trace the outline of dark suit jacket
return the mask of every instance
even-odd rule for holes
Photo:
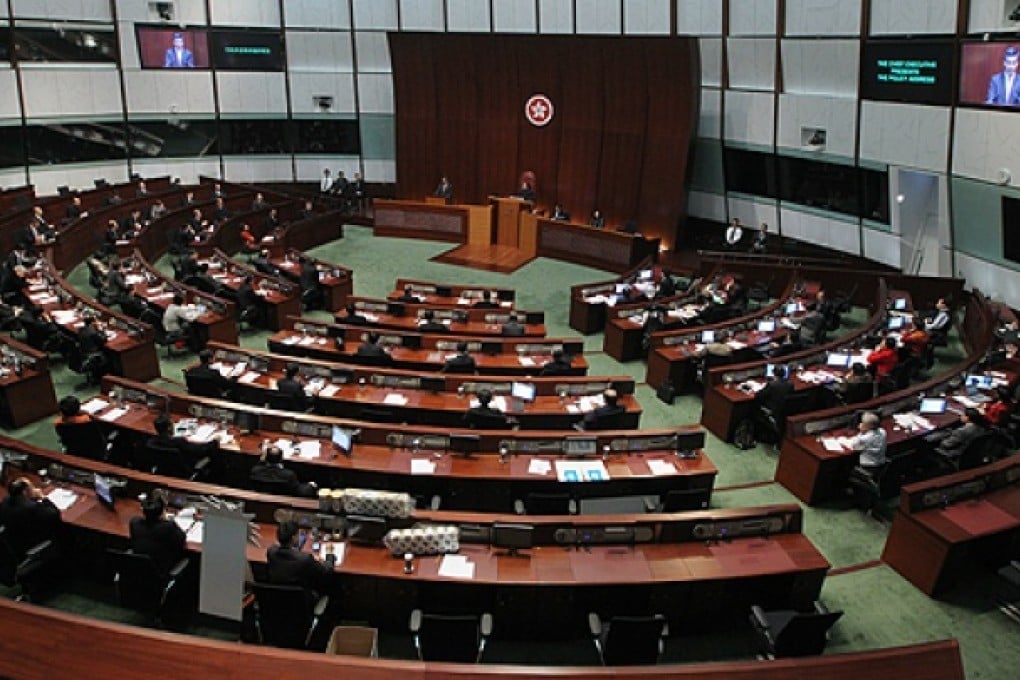
[[[786,380],[773,380],[766,385],[762,390],[757,393],[756,398],[757,403],[762,407],[768,408],[773,415],[777,418],[785,416],[786,402],[794,390],[794,385],[790,382]]]
[[[287,548],[275,545],[269,548],[267,552],[267,568],[269,579],[273,584],[290,585],[297,585],[312,591],[320,589],[326,577],[329,573],[329,569],[317,560],[309,553],[304,553],[294,548]]]
[[[465,414],[464,418],[464,422],[467,427],[483,427],[489,424],[493,420],[502,419],[505,424],[506,418],[505,414],[497,409],[487,406],[478,406],[469,409]],[[505,426],[509,429],[509,423]]]
[[[253,484],[279,485],[280,490],[287,495],[300,495],[300,482],[295,471],[276,465],[264,464],[256,464],[251,470],[249,478]]]
[[[102,332],[90,325],[82,327],[78,334],[78,344],[83,356],[88,356],[102,351],[106,343],[106,337]]]
[[[572,367],[570,362],[565,360],[553,360],[542,366],[541,375],[545,376],[556,375],[565,375],[570,373]]]
[[[23,497],[16,499],[7,496],[0,505],[0,524],[6,527],[8,543],[20,558],[30,548],[43,541],[57,538],[62,526],[62,521],[59,509],[49,499],[37,500]]]
[[[367,325],[368,321],[367,318],[360,314],[356,313],[354,314],[341,316],[336,318],[337,322],[342,324],[357,325]]]
[[[606,405],[599,407],[588,413],[584,417],[583,422],[586,429],[598,429],[600,421],[624,413],[626,408],[618,404],[614,406]]]
[[[474,373],[476,370],[476,362],[472,356],[465,354],[458,354],[446,360],[441,372],[446,373]]]
[[[1020,73],[1014,76],[1011,92],[1007,93],[1005,90],[1006,86],[1006,78],[1004,72],[999,72],[992,76],[989,82],[985,103],[1012,106],[1016,106],[1020,105]]]
[[[509,321],[511,322],[504,323],[501,328],[501,336],[517,337],[525,336],[526,329],[524,325],[518,322]]]
[[[237,303],[241,309],[247,309],[254,306],[258,306],[261,302],[261,298],[255,293],[251,285],[243,282],[236,291]]]
[[[392,363],[392,357],[386,352],[384,348],[378,345],[366,342],[360,345],[356,351],[355,356],[362,357],[368,357],[381,360],[375,363]]]
[[[310,262],[302,266],[300,274],[300,284],[303,290],[311,290],[317,288],[319,284],[319,277],[318,270],[314,263]]]
[[[226,387],[229,382],[218,370],[210,368],[206,365],[200,364],[185,371],[185,379],[187,384],[190,381],[199,381],[212,386],[213,391],[218,391]],[[198,394],[198,396],[219,397],[219,394]],[[190,391],[191,385],[188,386]]]
[[[147,522],[144,517],[135,517],[130,520],[129,529],[131,548],[135,553],[149,555],[163,574],[167,573],[185,554],[186,535],[172,520],[160,519],[153,523]]]
[[[477,309],[499,309],[500,305],[495,302],[491,302],[485,299],[473,303],[472,308]]]
[[[303,386],[298,380],[287,378],[281,378],[277,383],[277,390],[283,394],[303,398],[305,395]]]

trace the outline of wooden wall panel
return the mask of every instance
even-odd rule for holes
[[[430,192],[444,171],[453,180],[457,202],[484,203],[488,194],[513,192],[521,171],[532,170],[537,176],[538,208],[550,209],[558,200],[580,221],[585,221],[593,207],[600,207],[612,227],[636,218],[642,231],[674,243],[676,227],[683,222],[687,157],[698,114],[698,63],[696,40],[685,38],[641,38],[423,34],[390,34],[397,114],[397,196],[415,200]],[[523,104],[534,93],[548,94],[555,106],[554,120],[541,129],[526,122]]]

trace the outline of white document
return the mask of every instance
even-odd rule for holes
[[[838,438],[832,437],[822,437],[821,442],[826,451],[840,453],[844,451],[843,445]]]
[[[523,366],[534,366],[537,364],[531,357],[523,355],[518,355],[518,362]]]
[[[249,371],[239,378],[237,382],[245,384],[250,384],[254,382],[258,379],[259,375],[258,373],[253,371]]]
[[[529,462],[528,473],[530,474],[541,475],[543,476],[548,474],[552,468],[550,461],[540,458],[534,458]]]
[[[334,384],[330,384],[323,388],[320,392],[320,396],[325,397],[332,397],[339,391],[340,387]]]
[[[448,554],[443,556],[438,571],[439,576],[450,578],[473,579],[476,565],[463,555]]]
[[[300,442],[297,447],[297,457],[305,459],[314,459],[320,457],[321,443],[319,440],[309,440]]]
[[[678,472],[672,462],[660,459],[649,459],[647,463],[652,475],[659,476],[673,475]]]
[[[90,415],[94,415],[108,406],[110,406],[108,402],[98,397],[94,397],[81,405],[81,410]]]
[[[197,520],[186,532],[186,538],[187,542],[201,544],[203,540],[204,528],[203,522]]]
[[[67,510],[78,500],[78,494],[68,489],[62,489],[58,488],[47,494],[47,498],[61,511]]]
[[[387,405],[392,405],[403,406],[407,404],[409,400],[406,396],[398,393],[390,393],[384,398],[383,403]]]
[[[109,411],[99,418],[105,421],[110,422],[115,421],[127,412],[127,408],[114,408]]]
[[[301,338],[297,336],[289,336],[282,341],[283,344],[288,345],[294,345],[298,343],[301,339]]]
[[[416,458],[411,458],[411,464],[410,471],[412,475],[429,475],[434,474],[436,467],[435,463],[428,459]]]
[[[336,543],[324,543],[320,546],[320,550],[318,556],[320,560],[325,561],[328,554],[333,554],[336,558],[335,566],[342,565],[345,555],[346,543],[342,542],[338,542]]]

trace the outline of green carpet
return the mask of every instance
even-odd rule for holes
[[[948,601],[931,600],[886,566],[872,566],[827,578],[822,599],[830,606],[847,612],[834,629],[828,652],[844,652],[955,637],[961,642],[968,678],[1010,678],[1020,664],[1020,644],[1016,644],[1017,628],[993,607],[990,600],[1000,586],[993,576],[983,575],[956,588]],[[609,278],[606,272],[541,258],[510,274],[491,273],[432,262],[428,259],[448,249],[450,244],[373,237],[369,228],[346,226],[344,239],[311,251],[317,257],[353,268],[356,296],[384,297],[398,277],[516,288],[519,308],[545,311],[549,336],[577,336],[568,326],[569,286]],[[764,504],[797,502],[789,492],[772,481],[778,454],[766,445],[742,452],[709,435],[706,452],[719,468],[713,507],[743,507]],[[848,508],[805,508],[804,531],[835,567],[847,567],[878,560],[889,527]],[[755,646],[748,630],[728,635],[687,635],[670,638],[664,660],[676,662],[754,658]],[[589,641],[579,640],[573,643],[511,643],[496,640],[487,656],[489,661],[592,664],[596,661]],[[643,408],[642,427],[651,428],[692,424],[700,421],[701,399],[695,396],[680,396],[672,407],[659,402],[647,385],[639,384],[636,395]],[[80,586],[51,600],[53,606],[98,617],[135,622],[134,616],[113,606],[111,589],[94,586]],[[584,339],[592,375],[630,375],[643,382],[646,365],[640,361],[622,364],[601,353],[602,334]],[[22,428],[12,435],[42,446],[56,447],[56,439],[48,421]],[[413,653],[407,636],[383,635],[379,643],[383,657],[410,658]],[[61,366],[53,371],[58,397],[69,393],[80,379]],[[181,370],[192,358],[162,359],[163,377],[181,382]],[[955,338],[949,347],[941,350],[934,374],[960,356],[961,348]],[[267,332],[244,334],[241,344],[264,350]],[[866,318],[865,310],[853,310],[840,333],[849,333]],[[89,291],[83,267],[68,277],[80,290]],[[224,634],[214,627],[197,626],[192,632],[220,637]]]

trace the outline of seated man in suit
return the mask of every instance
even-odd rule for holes
[[[925,441],[936,446],[936,452],[947,459],[954,460],[959,458],[965,451],[970,442],[986,431],[988,426],[987,421],[977,408],[966,408],[964,412],[960,417],[960,424],[955,429],[938,431],[926,436]]]
[[[393,363],[392,358],[380,343],[380,337],[378,333],[369,332],[365,340],[357,349],[354,356],[371,359],[373,364],[378,365],[389,365]]]
[[[279,217],[278,209],[272,207],[266,217],[264,225],[267,233],[271,233],[278,228],[282,226],[282,223]]]
[[[82,371],[86,373],[90,383],[97,384],[101,378],[108,371],[109,363],[104,352],[107,340],[105,329],[96,317],[86,314],[83,318],[83,325],[78,332],[77,341],[79,351],[82,361]]]
[[[397,301],[411,304],[420,303],[423,299],[414,293],[414,289],[412,284],[408,283],[404,287],[401,294],[397,299]]]
[[[29,284],[27,279],[28,269],[23,265],[16,265],[12,271],[7,272],[3,278],[2,287],[2,299],[9,304],[20,307],[26,307],[33,306],[28,295],[28,288]]]
[[[279,269],[271,262],[271,256],[269,248],[262,248],[252,260],[251,264],[254,269],[260,273],[272,276],[279,276]]]
[[[60,511],[30,480],[20,476],[9,483],[7,489],[7,496],[0,504],[0,525],[5,527],[9,546],[20,560],[30,548],[46,540],[59,540],[63,532],[63,524]]]
[[[600,210],[596,208],[593,211],[589,220],[589,226],[596,228],[601,229],[605,227],[605,219]]]
[[[168,414],[162,413],[152,422],[156,434],[147,441],[159,446],[176,449],[180,454],[197,459],[197,457],[217,450],[218,444],[216,440],[202,443],[193,443],[183,436],[174,435],[174,423]]]
[[[759,417],[764,422],[770,415],[776,426],[778,440],[781,441],[785,433],[786,421],[786,403],[794,391],[794,385],[788,380],[788,367],[780,365],[775,367],[774,376],[755,396],[755,402],[760,412]]]
[[[657,299],[672,297],[676,295],[677,293],[676,283],[670,271],[664,268],[662,272],[662,277],[659,283],[654,296]]]
[[[569,221],[571,216],[570,213],[565,210],[561,204],[557,203],[554,207],[551,217],[552,220],[559,221]]]
[[[182,260],[180,266],[180,281],[186,279],[190,276],[197,275],[200,271],[200,263],[197,252],[192,250],[188,252],[187,257]]]
[[[125,300],[130,300],[133,296],[133,287],[128,284],[124,272],[123,264],[118,260],[114,260],[110,266],[105,287],[103,292],[108,304],[123,304]]]
[[[453,197],[453,185],[444,174],[433,193],[434,196],[440,197],[445,199],[448,201],[452,201]]]
[[[597,430],[604,429],[604,424],[612,418],[625,412],[625,408],[618,403],[618,394],[616,390],[611,388],[605,390],[602,395],[604,404],[585,415],[580,425],[582,430]]]
[[[484,297],[472,304],[472,308],[479,309],[499,309],[500,305],[496,291],[490,290],[491,291],[486,291]]]
[[[558,348],[552,351],[552,360],[543,365],[540,375],[544,376],[569,375],[572,370],[572,358],[565,353],[563,349]]]
[[[223,198],[218,198],[215,202],[213,215],[214,221],[218,224],[225,222],[233,216],[233,212],[226,207]]]
[[[222,391],[229,386],[232,380],[225,377],[218,370],[211,367],[213,355],[212,350],[204,349],[198,353],[199,363],[183,371],[186,383],[190,392],[199,396],[214,397],[220,397]],[[192,390],[192,385],[196,386],[198,391]]]
[[[501,335],[509,337],[523,337],[526,333],[526,329],[525,325],[521,323],[517,314],[515,313],[511,313],[507,322],[502,325],[501,330]]]
[[[527,181],[521,183],[521,187],[513,195],[525,201],[534,202],[536,199],[536,195],[534,189]]]
[[[316,214],[314,209],[314,205],[312,201],[308,200],[309,201],[305,201],[304,206],[299,214],[299,219],[308,219],[312,217]]]
[[[468,352],[468,342],[461,341],[456,344],[457,354],[447,359],[441,371],[443,373],[477,373],[477,369],[475,360]]]
[[[157,199],[149,208],[147,212],[147,219],[152,222],[162,218],[168,213],[168,209],[162,200],[163,199]]]
[[[250,485],[254,490],[285,495],[309,497],[314,496],[317,492],[315,484],[302,484],[295,472],[284,466],[284,458],[282,449],[274,444],[263,445],[260,462],[251,468],[249,477]]]
[[[253,285],[254,281],[254,276],[248,275],[243,279],[236,292],[237,304],[238,310],[246,310],[254,308],[261,309],[263,302],[262,298],[256,293]],[[203,263],[203,267],[207,266]]]
[[[425,333],[444,333],[449,331],[446,325],[434,319],[434,312],[430,309],[426,309],[421,312],[421,317],[418,326],[418,331]]]
[[[251,205],[251,211],[259,211],[268,208],[268,203],[265,199],[263,193],[256,193]]]
[[[123,200],[118,191],[114,190],[110,196],[106,200],[106,205],[111,206],[115,206],[121,204]]]
[[[300,271],[299,280],[302,291],[317,290],[320,284],[318,267],[312,259],[302,255],[299,257]]]
[[[129,525],[130,547],[134,553],[148,556],[152,559],[160,573],[166,575],[186,554],[186,535],[174,521],[165,517],[165,503],[160,495],[148,493],[141,504],[142,516],[131,518]]]
[[[347,303],[345,306],[345,312],[343,316],[336,316],[336,323],[354,325],[366,325],[369,323],[367,318],[358,312],[355,303]]]
[[[925,330],[930,333],[935,332],[945,335],[950,330],[951,320],[951,316],[950,311],[945,299],[939,299],[936,304],[936,309],[934,315],[926,319],[924,325]]]
[[[773,344],[774,348],[768,353],[769,357],[774,359],[779,358],[801,351],[803,348],[798,330],[792,328],[785,336],[779,344]]]
[[[304,385],[298,377],[300,366],[295,363],[288,363],[285,368],[284,373],[284,377],[277,381],[276,390],[282,394],[303,400],[305,397]]]
[[[464,416],[464,425],[471,428],[482,428],[491,427],[494,422],[501,419],[506,423],[506,417],[504,413],[494,407],[490,406],[493,396],[490,390],[486,389],[480,389],[476,396],[478,404],[468,409]]]
[[[82,219],[88,217],[88,212],[83,206],[81,198],[78,196],[74,196],[72,200],[71,204],[66,207],[65,214],[67,219],[70,220]]]
[[[318,561],[313,554],[301,551],[298,545],[299,526],[294,520],[287,520],[278,524],[277,535],[278,544],[267,548],[267,573],[269,581],[274,584],[300,586],[310,593],[310,601],[317,600],[317,593],[325,587],[325,580],[331,572],[326,565]]]

